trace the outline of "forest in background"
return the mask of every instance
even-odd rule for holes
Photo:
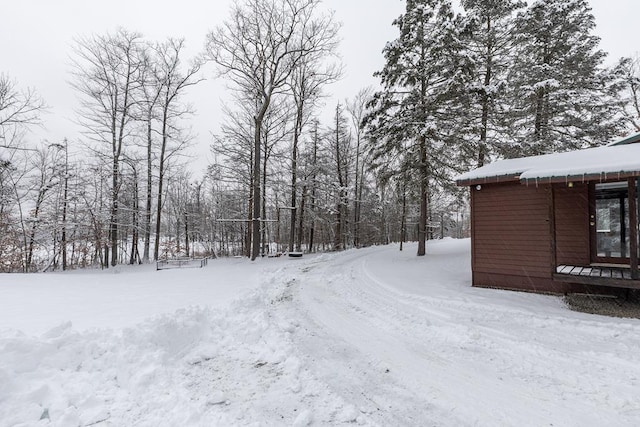
[[[494,160],[597,146],[640,129],[639,60],[630,56],[607,68],[587,0],[539,0],[528,4],[512,0],[462,0],[456,9],[448,0],[407,0],[404,14],[392,21],[399,35],[381,48],[386,64],[376,73],[380,87],[363,87],[352,97],[332,106],[332,120],[319,119],[332,83],[340,79],[343,69],[337,53],[341,26],[319,0],[238,0],[223,23],[208,34],[203,52],[196,58],[184,58],[184,40],[153,41],[129,29],[77,37],[73,50],[69,82],[81,103],[76,117],[84,132],[77,140],[31,143],[28,130],[39,123],[48,106],[35,89],[19,87],[18,76],[0,75],[0,272],[25,272],[146,262],[179,256],[263,256],[289,251],[313,252],[418,240],[418,255],[424,255],[427,239],[468,235],[467,190],[454,187],[454,175]],[[204,79],[203,64],[214,63],[218,78],[227,82],[233,96],[210,146],[215,159],[203,177],[195,179],[185,152],[194,138],[188,124],[195,110],[184,97]]]

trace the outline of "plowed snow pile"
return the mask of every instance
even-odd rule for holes
[[[0,426],[198,426],[349,425],[458,426],[471,425],[640,426],[640,320],[597,316],[569,311],[558,297],[470,288],[469,240],[429,242],[429,255],[417,258],[414,245],[401,252],[394,245],[292,259],[214,260],[205,269],[156,271],[146,267],[95,272],[0,276]]]

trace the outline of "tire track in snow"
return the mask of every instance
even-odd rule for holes
[[[371,425],[430,425],[428,412],[437,412],[437,408],[416,396],[391,374],[396,368],[380,355],[386,351],[383,341],[377,341],[380,331],[376,328],[358,327],[358,323],[352,323],[351,329],[355,328],[359,339],[369,342],[367,349],[360,348],[359,343],[350,338],[335,334],[335,329],[352,322],[352,315],[366,316],[366,312],[353,305],[336,304],[335,298],[340,296],[324,293],[330,289],[321,284],[329,282],[338,284],[344,280],[338,275],[327,274],[327,267],[338,270],[350,263],[351,256],[346,261],[343,254],[324,256],[323,262],[301,267],[300,271],[305,273],[294,297],[291,315],[303,320],[294,339],[302,353],[307,355],[306,365],[315,372],[316,376],[324,381],[346,401],[353,403],[356,410],[360,415],[357,419],[359,423]],[[324,313],[320,316],[314,313],[313,306],[322,306]],[[320,293],[309,295],[304,291],[311,287]],[[308,296],[314,300],[311,306],[305,300]],[[332,325],[327,326],[326,320],[330,318]]]
[[[404,414],[376,413],[381,424],[419,419],[439,425],[486,424],[488,420],[511,424],[536,425],[543,421],[572,425],[593,422],[593,407],[599,408],[603,422],[611,415],[626,411],[631,419],[640,414],[638,404],[631,399],[637,386],[638,366],[634,357],[629,360],[601,352],[589,353],[571,348],[584,349],[586,340],[596,338],[602,344],[616,344],[616,354],[624,354],[624,348],[639,348],[636,325],[617,332],[625,338],[612,340],[602,323],[568,317],[573,313],[556,317],[498,304],[482,305],[482,298],[474,299],[477,289],[458,298],[418,295],[400,291],[392,284],[379,279],[371,266],[389,254],[390,248],[374,248],[366,250],[353,251],[328,259],[326,263],[304,271],[298,301],[300,315],[306,318],[307,333],[325,345],[338,336],[341,344],[329,344],[335,354],[321,353],[337,364],[352,363],[346,373],[327,375],[327,381],[340,389],[340,379],[355,381],[372,395],[382,382],[377,367],[393,380],[396,401],[391,406],[404,406]],[[617,384],[606,379],[621,369],[632,370],[631,383]],[[308,337],[301,341],[307,352],[321,352],[320,346]],[[558,411],[557,400],[564,400],[567,411]],[[575,336],[576,327],[589,332],[580,338]],[[594,369],[600,374],[597,381],[591,381]],[[360,365],[360,372],[353,374],[353,365]],[[622,342],[627,339],[632,340],[629,347]],[[535,299],[540,296],[517,296]],[[342,386],[342,393],[350,391]],[[506,319],[514,324],[505,325]]]

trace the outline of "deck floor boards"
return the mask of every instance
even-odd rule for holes
[[[567,282],[571,282],[570,277],[574,277],[577,282],[587,284],[631,288],[640,289],[640,280],[632,278],[631,272],[629,268],[619,267],[614,266],[610,267],[605,266],[589,267],[561,264],[556,267],[556,279]]]
[[[603,277],[608,278],[631,279],[631,275],[630,270],[624,268],[610,267],[587,267],[564,265],[560,265],[556,268],[556,272],[560,274],[567,274],[575,276]]]

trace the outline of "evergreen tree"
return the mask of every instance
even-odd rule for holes
[[[513,116],[513,141],[502,148],[502,154],[507,157],[530,155],[581,148],[606,142],[619,131],[618,122],[614,119],[616,107],[606,92],[611,75],[601,68],[606,54],[598,48],[599,38],[592,34],[595,27],[595,20],[586,0],[538,0],[525,12],[518,15],[517,22],[518,55],[510,76]]]
[[[450,157],[445,151],[451,148],[448,139],[454,126],[451,105],[457,94],[463,75],[462,47],[457,29],[461,26],[460,19],[455,17],[449,0],[407,0],[405,13],[392,23],[399,28],[400,34],[397,39],[387,44],[383,51],[386,63],[382,71],[375,74],[380,77],[383,90],[375,94],[371,104],[372,110],[366,120],[373,138],[379,145],[373,147],[374,156],[378,161],[392,155],[407,156],[409,164],[418,171],[420,191],[420,210],[418,255],[425,255],[428,192],[429,180],[441,174]],[[404,150],[405,142],[410,142],[408,149]]]
[[[626,129],[629,129],[635,132],[640,132],[640,57],[637,56],[633,58],[621,58],[613,71],[615,77],[615,81],[613,88],[617,94],[616,98],[620,103],[620,109]]]
[[[461,0],[465,11],[465,45],[470,58],[474,64],[473,78],[463,103],[464,108],[461,112],[461,118],[467,116],[467,125],[470,136],[464,139],[468,143],[463,145],[463,160],[475,162],[475,166],[481,167],[494,152],[494,148],[505,134],[504,117],[505,106],[504,97],[507,85],[507,73],[514,59],[515,42],[514,33],[514,12],[527,5],[523,2],[518,0]]]

